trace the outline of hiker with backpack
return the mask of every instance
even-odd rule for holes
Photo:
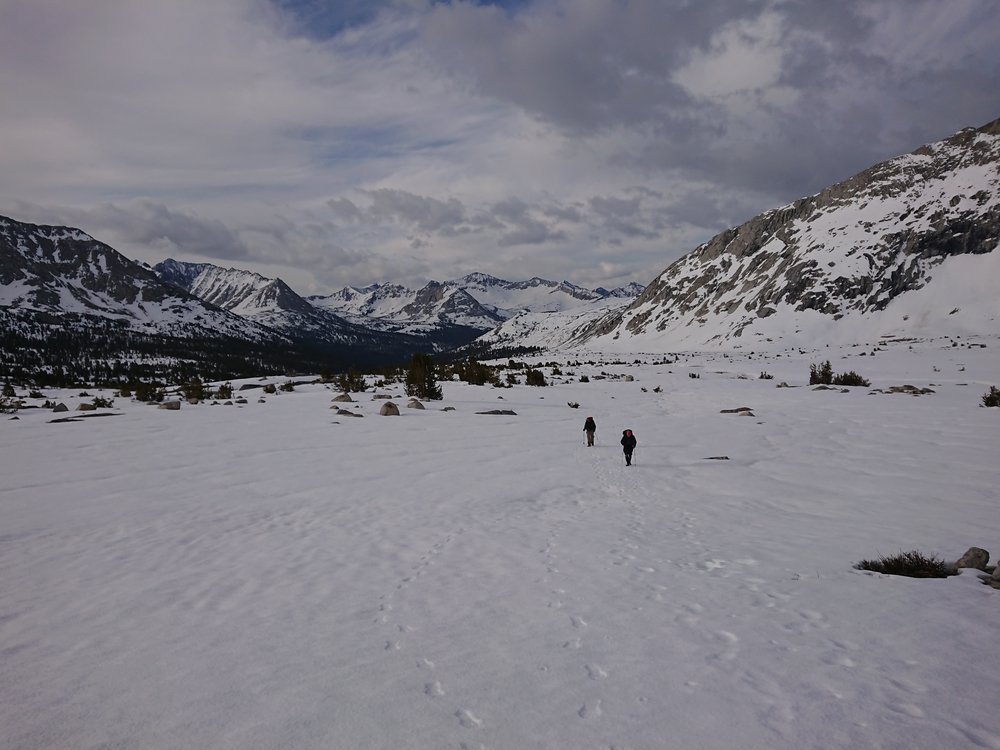
[[[594,446],[594,442],[596,430],[596,423],[592,416],[587,416],[583,429],[586,434],[586,444],[589,448]]]
[[[626,466],[631,466],[633,453],[637,445],[637,441],[634,435],[630,429],[625,429],[623,432],[623,436],[620,442],[623,447],[624,457],[625,455]]]

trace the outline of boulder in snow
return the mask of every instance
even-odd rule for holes
[[[381,407],[379,413],[382,416],[399,416],[400,414],[398,406],[393,401],[386,401]]]
[[[976,547],[970,547],[965,554],[954,563],[954,568],[974,568],[985,572],[989,559],[989,552],[984,549]]]

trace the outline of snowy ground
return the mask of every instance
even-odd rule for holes
[[[914,549],[952,561],[973,544],[1000,553],[998,441],[1000,409],[980,408],[981,395],[1000,380],[1000,340],[983,349],[934,342],[859,356],[860,348],[770,358],[691,356],[671,365],[565,367],[592,382],[503,390],[445,383],[445,401],[383,419],[366,393],[353,408],[366,418],[335,417],[324,386],[307,386],[240,407],[197,405],[172,413],[118,398],[113,416],[63,423],[42,409],[0,419],[0,723],[4,748],[634,748],[665,749],[1000,748],[1000,650],[996,629],[1000,595],[970,571],[944,581],[862,574],[851,566],[860,559]],[[775,387],[780,381],[805,386],[809,363],[831,358],[835,372],[857,370],[879,388],[908,383],[937,391],[922,397]],[[640,439],[634,467],[625,469],[617,439],[626,426]],[[581,424],[589,413],[598,423],[598,445],[586,449]],[[635,376],[635,382],[593,379],[602,371]],[[495,408],[514,409],[518,416],[476,415]],[[754,418],[719,412],[752,406]]]

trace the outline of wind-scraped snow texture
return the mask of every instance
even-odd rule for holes
[[[113,416],[56,424],[47,409],[24,410],[0,421],[0,654],[0,724],[4,748],[577,748],[801,750],[805,748],[1000,748],[1000,719],[991,704],[1000,693],[996,628],[1000,591],[984,585],[974,570],[941,581],[871,575],[852,568],[858,560],[914,549],[952,561],[974,544],[1000,554],[1000,518],[996,512],[998,411],[979,404],[1000,370],[1000,340],[890,343],[877,352],[856,348],[749,355],[629,356],[646,364],[563,363],[555,387],[499,389],[444,382],[444,401],[384,419],[365,393],[350,408],[366,418],[337,417],[324,385],[304,385],[240,407],[202,404],[171,412],[117,398]],[[871,379],[873,387],[819,392],[805,386],[809,364],[828,358],[837,372],[856,370]],[[626,469],[617,440],[626,426],[639,437],[635,466]],[[588,413],[598,421],[597,446],[586,448],[581,424]],[[901,383],[934,390],[923,396],[874,392]],[[50,392],[71,406],[88,397]],[[754,418],[719,412],[752,406]],[[476,415],[500,407],[517,416]]]

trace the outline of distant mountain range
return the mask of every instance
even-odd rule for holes
[[[394,284],[347,287],[332,295],[303,298],[281,281],[245,271],[167,260],[149,269],[75,228],[29,225],[0,216],[0,377],[28,373],[54,373],[86,363],[94,377],[135,377],[167,368],[175,378],[193,373],[218,376],[294,369],[315,371],[404,362],[413,352],[459,351],[483,356],[527,348],[665,352],[683,349],[738,348],[872,341],[884,337],[978,334],[997,335],[1000,325],[1000,119],[882,163],[814,195],[764,213],[718,235],[667,267],[644,289],[637,284],[610,291],[535,278],[515,283],[479,273],[413,290]]]
[[[165,368],[174,372],[219,376],[283,370],[338,371],[348,368],[402,363],[414,352],[440,352],[464,345],[522,310],[565,310],[608,299],[624,302],[642,290],[638,285],[609,292],[537,279],[514,283],[477,273],[445,283],[431,282],[417,291],[386,283],[359,289],[349,287],[327,297],[302,298],[280,279],[269,279],[255,273],[169,259],[150,268],[131,260],[76,228],[31,225],[0,216],[0,355],[0,376],[26,372],[80,371],[85,365],[99,376],[141,377]]]
[[[768,347],[778,344],[810,346],[894,337],[1000,334],[1000,123],[999,119],[979,128],[966,128],[951,137],[874,166],[819,193],[766,212],[721,233],[664,269],[633,302],[600,315],[520,316],[508,321],[479,340],[481,348],[513,346],[629,351],[660,351]]]

